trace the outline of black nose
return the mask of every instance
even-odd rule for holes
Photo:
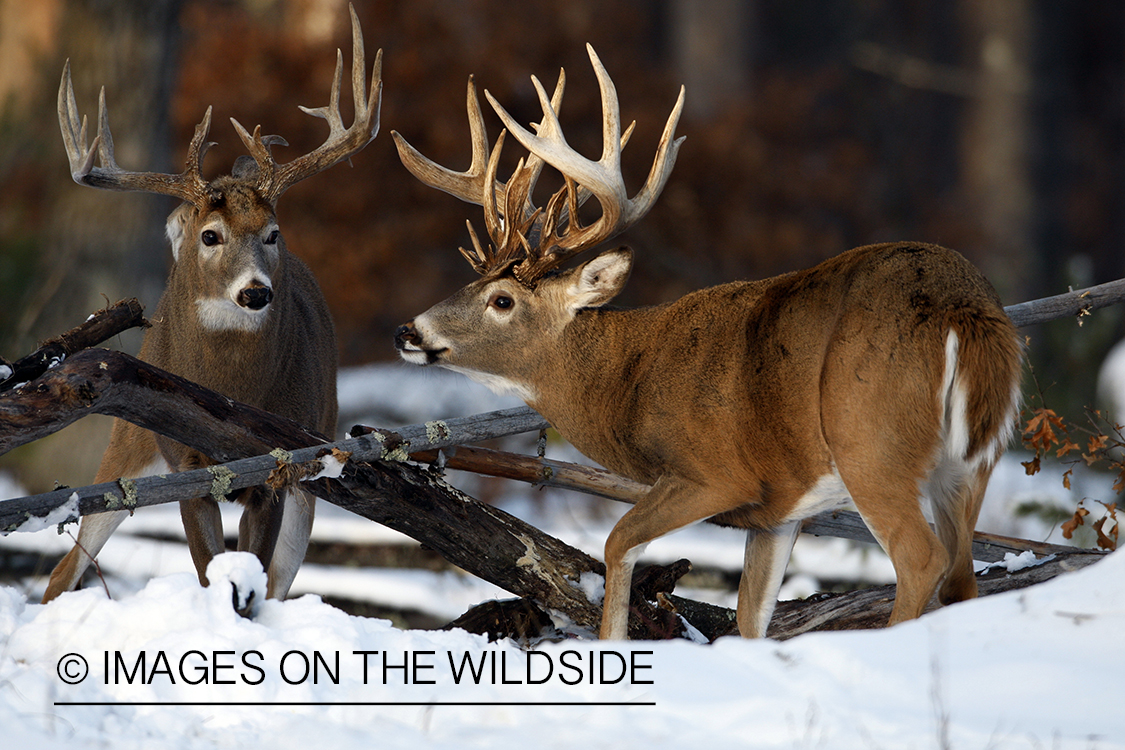
[[[415,329],[412,323],[408,323],[399,327],[394,334],[395,345],[397,349],[404,349],[408,343],[416,346],[420,344],[421,338]]]
[[[263,286],[252,286],[240,291],[237,299],[238,305],[254,310],[260,310],[272,301],[273,294],[271,288]]]

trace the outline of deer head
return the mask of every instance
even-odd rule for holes
[[[207,110],[189,145],[185,170],[179,175],[124,171],[116,163],[103,86],[100,94],[97,135],[87,147],[87,118],[79,118],[68,61],[64,69],[58,97],[60,124],[74,182],[96,188],[154,193],[179,198],[184,203],[171,214],[166,227],[175,266],[166,295],[188,294],[202,325],[209,330],[256,331],[267,317],[273,297],[272,279],[285,244],[276,217],[276,202],[289,187],[339,162],[348,159],[373,140],[378,130],[381,92],[381,50],[375,58],[370,89],[366,86],[364,46],[358,19],[352,7],[353,60],[351,81],[356,115],[350,128],[343,125],[339,107],[343,60],[339,51],[328,107],[300,108],[308,114],[328,121],[329,135],[320,147],[283,165],[273,158],[271,147],[289,145],[280,135],[262,135],[259,125],[251,134],[233,117],[230,121],[250,154],[238,158],[231,173],[210,181],[202,177],[202,162],[210,146],[211,108]]]
[[[628,278],[633,256],[628,250],[609,251],[569,271],[558,271],[568,260],[624,231],[650,211],[670,174],[683,138],[673,138],[685,99],[683,89],[666,123],[650,173],[642,189],[630,200],[621,171],[621,152],[632,132],[634,123],[622,133],[618,96],[613,83],[591,45],[586,46],[600,87],[603,115],[603,151],[598,161],[587,159],[567,145],[557,116],[566,85],[563,71],[550,99],[536,77],[531,77],[544,113],[533,133],[517,124],[489,92],[484,93],[506,127],[490,150],[473,79],[468,80],[467,105],[472,145],[472,163],[466,172],[453,172],[424,157],[396,132],[391,132],[404,165],[423,182],[482,207],[491,244],[483,246],[469,222],[472,249],[460,252],[482,277],[396,331],[396,345],[405,360],[420,365],[436,364],[463,372],[495,388],[513,390],[532,401],[535,388],[522,366],[541,359],[532,347],[550,347],[578,310],[603,305],[618,293]],[[497,180],[498,162],[508,130],[530,153],[505,183]],[[531,196],[545,163],[563,173],[565,184],[550,197],[544,209],[533,206]],[[587,227],[580,224],[577,210],[591,195],[600,203],[601,215]],[[490,340],[521,348],[520,356],[496,357]]]

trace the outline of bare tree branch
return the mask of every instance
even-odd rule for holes
[[[135,297],[116,303],[94,313],[83,323],[60,335],[45,342],[34,352],[9,365],[11,373],[0,381],[0,393],[19,385],[35,379],[59,362],[79,351],[100,344],[118,334],[133,327],[148,327],[149,323],[142,316],[143,308]]]
[[[534,485],[569,489],[634,504],[650,487],[601,469],[549,459],[521,455],[477,447],[461,446],[445,454],[444,463],[446,468],[523,481]],[[985,562],[999,562],[1008,553],[1019,554],[1029,550],[1040,556],[1073,553],[1074,548],[980,532],[974,535],[973,558]],[[802,533],[818,536],[828,536],[876,544],[877,542],[857,512],[843,510],[824,512],[805,520],[802,525]],[[411,459],[432,464],[438,461],[438,451],[411,451]],[[730,525],[708,518],[711,523],[725,526]]]
[[[1019,328],[1071,316],[1083,316],[1094,310],[1121,303],[1125,298],[1125,279],[1120,279],[1099,285],[1054,296],[1012,305],[1005,307],[1005,311]]]

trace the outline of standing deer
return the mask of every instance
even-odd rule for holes
[[[167,233],[173,252],[173,266],[139,358],[239,401],[279,414],[326,435],[335,432],[337,412],[336,387],[337,352],[333,322],[321,291],[309,267],[288,251],[275,214],[277,200],[289,187],[359,152],[377,135],[381,95],[381,51],[376,55],[369,92],[366,85],[364,44],[358,18],[352,8],[354,124],[345,129],[339,110],[342,57],[339,51],[329,106],[302,111],[327,121],[331,130],[326,141],[313,151],[282,165],[273,160],[271,146],[288,144],[279,136],[247,132],[236,120],[230,120],[251,156],[238,157],[231,173],[208,182],[200,175],[212,116],[209,107],[190,143],[185,171],[178,175],[126,172],[116,164],[102,88],[97,137],[88,149],[85,118],[79,122],[69,67],[64,68],[59,94],[59,118],[74,181],[91,187],[172,195],[184,201],[168,218]],[[284,599],[304,557],[312,525],[315,498],[301,490],[288,490],[281,501],[271,489],[261,487],[246,489],[236,498],[245,506],[239,527],[238,549],[255,553],[267,571],[267,597]],[[117,419],[95,482],[198,468],[212,464],[202,453]],[[71,589],[128,512],[118,511],[86,516],[81,523],[77,543],[53,571],[43,602]],[[181,502],[180,509],[189,548],[201,583],[207,586],[206,566],[224,547],[219,505],[209,496]]]
[[[1011,433],[1017,409],[1021,351],[1016,332],[988,281],[956,252],[931,245],[896,243],[857,247],[813,268],[763,280],[736,282],[696,291],[673,302],[634,310],[603,307],[623,288],[634,259],[628,248],[607,250],[574,268],[559,270],[566,260],[611,238],[641,218],[654,204],[672,168],[681,139],[673,139],[684,97],[683,89],[665,127],[649,177],[631,200],[622,179],[619,105],[614,85],[591,47],[588,51],[601,89],[604,144],[600,160],[589,160],[567,146],[557,116],[565,83],[561,75],[552,100],[533,76],[544,116],[533,133],[519,125],[485,92],[505,126],[530,153],[505,184],[496,180],[504,132],[491,151],[471,78],[467,97],[474,159],[462,174],[438,166],[393,133],[403,163],[422,181],[483,208],[492,245],[483,247],[469,226],[474,249],[460,251],[482,277],[396,330],[394,343],[405,361],[444,367],[521,396],[580,451],[609,469],[653,486],[615,525],[605,545],[606,576],[601,639],[625,639],[633,561],[651,540],[711,517],[749,530],[736,614],[744,637],[764,636],[801,520],[850,499],[894,564],[898,585],[890,624],[919,616],[937,588],[943,604],[976,596],[970,544],[987,480]],[[560,172],[567,183],[539,209],[532,205],[531,193],[545,162]],[[601,217],[582,227],[577,208],[591,194],[600,203]],[[934,534],[921,511],[921,495],[931,498],[938,534]]]

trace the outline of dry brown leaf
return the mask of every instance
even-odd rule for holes
[[[1092,528],[1095,530],[1097,537],[1096,543],[1099,548],[1112,551],[1116,550],[1119,533],[1119,528],[1116,517],[1116,504],[1105,505],[1107,513],[1097,521],[1092,524]],[[1107,521],[1113,521],[1108,534],[1104,531]]]
[[[1079,446],[1067,437],[1063,442],[1060,448],[1056,452],[1056,457],[1061,458],[1071,451],[1077,450],[1081,450]]]
[[[1063,421],[1052,409],[1042,408],[1037,409],[1024,430],[1024,443],[1038,452],[1044,452],[1060,442],[1055,429],[1065,434],[1066,429]]]
[[[1061,528],[1064,538],[1071,539],[1075,530],[1079,527],[1083,525],[1083,520],[1085,516],[1089,515],[1089,511],[1082,507],[1078,507],[1071,519],[1063,523]]]

